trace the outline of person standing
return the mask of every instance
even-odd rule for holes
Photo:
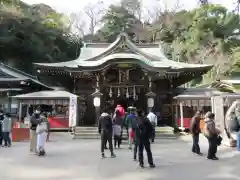
[[[108,141],[109,145],[109,149],[111,153],[111,157],[113,158],[116,157],[113,151],[112,137],[113,133],[113,126],[112,119],[107,109],[101,114],[101,115],[99,119],[99,123],[98,130],[101,135],[101,152],[102,158],[106,158],[105,157],[104,151],[106,142]]]
[[[3,142],[2,129],[2,124],[4,119],[4,115],[3,110],[0,110],[0,146],[4,145],[2,144]]]
[[[200,111],[197,111],[193,117],[191,121],[190,130],[190,131],[192,135],[193,143],[192,148],[192,152],[198,155],[202,155],[201,151],[200,153],[199,139],[199,135],[201,131],[200,126],[201,115]]]
[[[120,114],[123,119],[125,115],[125,110],[124,109],[121,105],[117,105],[115,109],[115,114],[117,110],[118,111],[119,111]]]
[[[37,125],[41,123],[40,116],[40,110],[38,107],[35,112],[34,112],[30,118],[30,124],[29,122],[30,130],[30,153],[35,154],[36,154],[37,150],[36,152],[37,148],[36,150],[37,146],[37,136],[36,131]]]
[[[115,115],[113,119],[113,126],[114,142],[114,146],[116,149],[117,145],[119,149],[120,148],[121,140],[122,125],[123,121],[121,114],[118,110],[115,113]]]
[[[3,148],[4,147],[10,147],[11,145],[11,141],[10,134],[12,130],[13,125],[12,120],[9,114],[5,114],[7,115],[4,115],[4,118],[2,124],[2,135],[4,142]]]
[[[45,155],[45,147],[47,134],[49,130],[48,122],[46,114],[42,113],[40,116],[40,122],[37,126],[36,130],[37,138],[37,152],[39,156],[44,155]]]
[[[130,108],[130,112],[129,114],[126,118],[126,122],[128,129],[128,141],[129,149],[132,149],[133,139],[131,135],[132,133],[133,135],[133,129],[135,128],[137,119],[136,111],[133,107],[131,110]]]
[[[215,114],[211,112],[208,112],[205,116],[205,121],[204,119],[205,124],[204,129],[204,133],[206,137],[208,140],[209,146],[208,150],[208,154],[207,159],[212,160],[216,160],[220,159],[216,156],[218,143],[218,135],[220,132],[216,127],[214,119],[215,118]]]
[[[151,139],[153,129],[151,124],[149,120],[144,116],[144,112],[141,110],[139,110],[138,113],[139,117],[137,122],[135,134],[136,136],[136,141],[138,145],[139,151],[138,153],[139,157],[139,163],[140,167],[144,168],[143,153],[144,148],[145,148],[147,155],[148,161],[150,168],[154,168],[155,166],[154,162],[153,164],[153,159],[151,150],[150,137]]]
[[[158,122],[157,116],[152,112],[154,111],[150,111],[147,116],[147,117],[151,123],[153,128],[153,133],[151,138],[152,142],[153,143],[155,139],[155,129],[157,125],[157,120]]]

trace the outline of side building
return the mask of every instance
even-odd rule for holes
[[[14,100],[10,97],[13,96],[20,94],[39,91],[44,90],[51,90],[52,88],[40,82],[36,76],[33,76],[17,69],[2,63],[0,63],[0,109],[4,110],[6,112],[10,112],[10,113],[15,115],[18,113],[19,103],[15,100]]]

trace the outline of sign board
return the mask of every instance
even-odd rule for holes
[[[218,128],[219,126],[222,133],[224,130],[224,107],[223,98],[220,96],[214,96],[213,98],[212,96],[213,110],[214,115],[215,113],[215,119],[216,125]]]
[[[75,96],[70,96],[69,105],[69,127],[75,127],[77,123],[77,97]]]

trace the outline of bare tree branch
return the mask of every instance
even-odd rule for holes
[[[104,14],[105,10],[104,6],[103,1],[99,1],[99,2],[92,4],[94,3],[91,3],[84,7],[84,12],[89,20],[90,21],[89,30],[91,35],[93,35],[95,32],[96,26],[99,25],[101,19],[103,14]]]
[[[86,29],[86,21],[82,20],[84,19],[83,14],[84,13],[79,12],[81,13],[74,13],[70,14],[71,28],[73,31],[77,31],[77,33],[80,37],[84,37]]]

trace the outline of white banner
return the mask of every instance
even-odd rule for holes
[[[75,96],[71,96],[69,102],[69,127],[72,127],[76,126],[77,120],[77,97]]]
[[[223,133],[224,129],[224,109],[223,98],[220,96],[215,96],[212,98],[213,106],[213,111],[215,115],[215,118],[216,126],[218,126]]]

